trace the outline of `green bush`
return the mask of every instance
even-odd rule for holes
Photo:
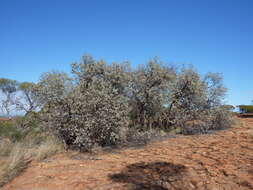
[[[11,121],[0,121],[0,137],[3,138],[7,138],[14,142],[17,141],[21,140],[24,136],[23,132],[18,128],[16,127],[15,122]]]
[[[245,113],[253,113],[253,105],[240,105],[238,106],[240,111],[240,112]]]
[[[5,138],[9,139],[13,142],[19,141],[25,138],[27,137],[25,136],[40,136],[43,131],[42,130],[39,126],[39,121],[36,114],[32,113],[34,114],[27,114],[26,116],[22,116],[16,117],[11,120],[7,121],[0,121],[0,138]]]

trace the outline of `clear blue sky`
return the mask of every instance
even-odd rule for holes
[[[225,86],[229,89],[227,99],[229,104],[250,104],[253,97],[253,0],[141,0],[0,0],[0,77],[5,77],[15,79],[19,81],[37,81],[41,73],[51,70],[69,71],[71,62],[79,60],[82,54],[89,53],[98,59],[102,58],[109,62],[129,60],[134,65],[142,63],[155,56],[159,56],[163,61],[192,64],[202,73],[210,72],[218,72],[223,73]]]

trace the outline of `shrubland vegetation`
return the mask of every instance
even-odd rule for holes
[[[29,115],[22,118],[16,118],[12,120],[8,121],[0,121],[0,187],[6,183],[11,180],[27,167],[29,163],[33,160],[39,161],[47,158],[55,153],[63,150],[62,143],[58,139],[46,132],[40,129],[32,122],[27,123],[31,119]],[[25,124],[29,124],[29,127],[25,128],[22,127],[24,120],[26,120]]]
[[[226,91],[222,83],[222,75],[215,73],[208,73],[202,77],[193,67],[178,67],[166,64],[155,58],[151,60],[146,64],[134,69],[127,63],[120,64],[116,63],[108,64],[102,60],[98,61],[89,56],[83,56],[80,62],[71,64],[71,74],[55,71],[42,74],[37,83],[23,82],[21,83],[10,79],[0,78],[1,99],[0,109],[8,116],[13,112],[21,111],[25,116],[15,118],[9,121],[0,121],[0,186],[20,173],[32,159],[41,160],[65,148],[77,148],[81,151],[91,151],[93,147],[113,146],[145,143],[155,137],[165,135],[173,131],[184,134],[206,133],[211,130],[223,129],[228,127],[232,124],[231,106],[223,105],[223,101]]]
[[[222,83],[222,75],[215,73],[208,73],[202,77],[193,67],[179,67],[162,63],[159,59],[155,58],[151,60],[145,65],[141,65],[136,69],[132,69],[128,63],[119,64],[117,63],[108,64],[101,60],[98,61],[87,55],[82,57],[80,62],[71,64],[71,74],[56,71],[44,73],[36,84],[27,82],[21,83],[8,79],[0,79],[0,86],[3,96],[1,109],[9,114],[11,109],[22,110],[26,115],[30,115],[29,119],[24,119],[20,128],[29,128],[30,123],[36,123],[41,130],[49,131],[64,143],[66,147],[77,147],[81,150],[86,151],[90,151],[94,145],[109,146],[123,144],[129,141],[146,141],[153,136],[163,134],[175,129],[184,134],[206,133],[210,130],[220,129],[225,128],[230,126],[232,121],[229,109],[223,105],[223,101],[226,91]]]

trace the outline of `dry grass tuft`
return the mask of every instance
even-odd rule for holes
[[[24,170],[26,168],[28,164],[31,160],[31,158],[24,146],[20,143],[16,143],[13,147],[11,151],[4,164],[0,166],[0,187],[11,180],[15,177],[20,174],[20,172]]]
[[[14,144],[13,142],[12,142],[7,138],[0,140],[0,156],[4,156],[2,157],[8,156],[11,152],[13,148]]]
[[[1,141],[0,146],[0,187],[12,180],[12,179],[20,174],[23,170],[27,168],[28,164],[33,160],[41,161],[41,160],[45,159],[62,150],[63,150],[63,147],[60,142],[55,139],[51,137],[46,139],[43,143],[37,145],[32,142],[31,143],[27,142],[21,142],[11,143],[13,142],[7,140]]]
[[[57,140],[53,138],[49,138],[46,142],[42,144],[37,148],[36,153],[35,159],[38,161],[39,161],[43,160],[53,155],[58,152],[59,152],[64,149],[63,148],[62,144]]]

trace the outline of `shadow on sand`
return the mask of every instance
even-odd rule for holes
[[[109,175],[109,177],[112,181],[120,183],[125,183],[127,188],[131,189],[132,190],[165,190],[174,189],[177,188],[173,186],[173,183],[176,182],[181,181],[182,177],[182,174],[186,172],[186,167],[182,165],[175,164],[166,162],[150,162],[152,163],[138,162],[140,163],[136,163],[129,165],[120,172],[120,173]]]

